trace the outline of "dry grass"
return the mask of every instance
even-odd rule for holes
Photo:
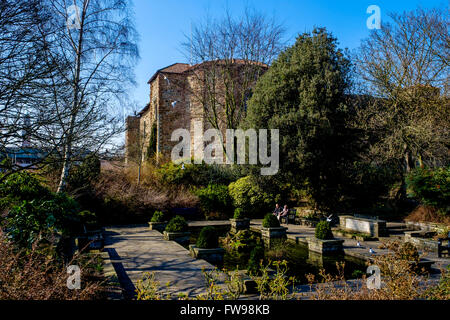
[[[35,243],[30,251],[17,250],[12,243],[8,241],[6,237],[0,229],[0,300],[88,300],[101,298],[103,293],[101,282],[92,280],[93,276],[92,272],[88,270],[85,264],[80,265],[80,262],[71,261],[68,265],[73,264],[79,264],[81,271],[81,289],[75,290],[68,289],[67,284],[68,276],[66,266],[58,261],[54,256],[46,254],[40,251],[37,243]],[[78,259],[81,257],[74,257]]]
[[[135,210],[144,210],[151,208],[162,210],[175,207],[195,207],[198,203],[198,198],[194,195],[184,186],[165,186],[159,182],[154,173],[154,168],[148,165],[141,172],[141,181],[139,186],[137,182],[137,167],[121,168],[116,168],[112,170],[106,170],[102,171],[100,178],[94,185],[94,189],[97,196],[101,198],[109,197],[119,200],[128,205]]]
[[[414,209],[405,219],[406,220],[417,222],[425,222],[442,223],[447,225],[450,226],[450,216],[445,216],[441,214],[438,213],[436,209],[428,207],[421,205],[420,205]]]

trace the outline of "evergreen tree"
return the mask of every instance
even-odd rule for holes
[[[310,33],[299,35],[294,45],[282,52],[265,75],[257,82],[253,95],[248,104],[248,112],[244,127],[259,129],[263,128],[280,130],[280,170],[277,179],[280,183],[288,183],[301,187],[306,187],[313,201],[321,208],[332,208],[338,198],[340,186],[343,180],[341,169],[352,156],[351,145],[352,136],[346,126],[346,121],[350,111],[346,105],[347,93],[351,83],[350,78],[351,64],[342,50],[337,48],[337,40],[324,29],[319,28]]]

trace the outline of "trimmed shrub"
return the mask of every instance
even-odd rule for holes
[[[417,168],[411,172],[406,179],[408,194],[411,197],[417,198],[422,204],[436,208],[440,212],[447,215],[449,214],[450,200],[450,167],[445,168],[429,169]]]
[[[247,214],[245,212],[242,208],[237,208],[234,210],[234,214],[233,218],[236,219],[243,219],[247,218]]]
[[[165,231],[170,232],[187,232],[188,230],[188,225],[186,221],[183,217],[179,216],[175,216],[177,217],[172,218],[169,222],[165,229]]]
[[[231,204],[231,199],[228,193],[228,187],[225,185],[209,184],[207,187],[198,189],[195,191],[195,195],[197,195],[200,201],[200,207],[203,213],[206,215],[212,212],[216,212],[229,213],[232,207]]]
[[[163,212],[159,211],[155,211],[151,219],[151,222],[156,222],[154,223],[161,222],[165,221],[165,214]]]
[[[260,187],[255,179],[250,176],[246,176],[232,183],[228,187],[229,193],[231,198],[233,202],[234,207],[241,208],[251,216],[254,216],[261,212],[267,211],[267,208],[271,207],[273,203],[277,201],[279,197],[267,192]]]
[[[268,213],[264,218],[262,224],[263,227],[266,228],[280,227],[280,224],[278,220],[272,213]]]
[[[218,241],[218,234],[214,227],[208,226],[203,228],[202,229],[196,242],[196,246],[200,248],[207,249],[217,248],[219,246]]]
[[[315,234],[316,239],[327,240],[333,239],[333,236],[330,225],[327,221],[321,221],[316,225]]]

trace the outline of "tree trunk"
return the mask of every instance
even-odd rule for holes
[[[67,143],[64,158],[64,159],[62,171],[60,178],[60,180],[57,192],[60,193],[65,191],[67,184],[67,180],[69,175],[71,156],[71,146]]]
[[[87,3],[84,4],[80,20],[80,27],[78,41],[78,48],[76,48],[75,63],[75,72],[73,82],[73,90],[74,88],[72,107],[70,119],[69,129],[66,135],[65,144],[65,151],[62,171],[58,188],[57,193],[64,192],[66,187],[72,160],[72,147],[74,127],[76,122],[76,119],[81,103],[79,95],[80,93],[80,82],[82,50],[83,44],[84,20],[86,12]]]

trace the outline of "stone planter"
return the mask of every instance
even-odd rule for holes
[[[168,222],[166,221],[162,222],[149,222],[149,229],[152,230],[156,230],[162,233],[166,227]]]
[[[225,251],[223,248],[212,248],[210,249],[200,248],[195,245],[189,245],[189,249],[190,253],[191,256],[197,259],[203,259],[211,263],[219,263],[223,262],[223,259]]]
[[[264,226],[261,230],[261,234],[265,245],[270,248],[273,244],[278,243],[285,240],[287,238],[286,233],[287,228],[285,227],[280,227],[264,228]]]
[[[343,216],[339,216],[340,222],[340,228],[341,230],[354,232],[366,234],[370,236],[375,238],[387,236],[388,234],[386,226],[386,221],[377,219],[378,220],[351,216],[341,215]]]
[[[185,244],[189,243],[190,239],[190,232],[169,232],[165,231],[163,232],[164,238],[164,240],[174,241],[182,245]]]
[[[404,241],[407,242],[411,243],[416,246],[417,249],[426,251],[438,254],[438,248],[439,244],[437,240],[432,240],[434,239],[428,238],[434,235],[434,232],[414,231],[405,231],[404,234],[405,234]]]
[[[307,261],[308,263],[317,267],[322,268],[324,267],[324,257],[323,255],[313,251],[309,250],[308,253],[308,257]]]
[[[231,227],[230,232],[235,233],[236,233],[241,230],[245,230],[250,228],[250,219],[245,218],[243,219],[230,219],[231,225]]]
[[[344,240],[339,240],[335,239],[329,240],[324,240],[318,239],[314,237],[309,237],[311,238],[307,238],[308,242],[308,249],[311,251],[322,254],[327,254],[342,253]]]

